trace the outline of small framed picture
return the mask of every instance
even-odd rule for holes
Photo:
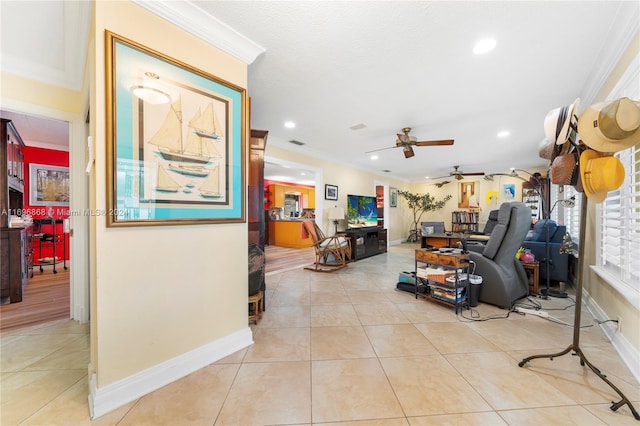
[[[327,184],[325,184],[325,199],[328,200],[338,200],[338,186]]]
[[[390,207],[397,207],[398,193],[398,189],[396,188],[390,187]]]

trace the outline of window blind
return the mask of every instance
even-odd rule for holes
[[[640,292],[640,144],[615,154],[625,167],[625,179],[622,185],[615,191],[609,192],[604,202],[598,206],[600,217],[600,245],[599,264],[616,278]]]

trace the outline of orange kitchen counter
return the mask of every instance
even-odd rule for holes
[[[312,246],[312,238],[301,239],[302,227],[302,220],[294,220],[268,220],[269,245],[292,248],[303,248]]]

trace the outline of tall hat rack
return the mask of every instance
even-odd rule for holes
[[[562,356],[573,351],[573,355],[578,356],[582,366],[587,365],[595,374],[612,388],[622,399],[617,402],[612,401],[611,410],[615,411],[626,403],[635,419],[640,421],[640,415],[636,410],[630,401],[621,390],[616,387],[601,371],[588,360],[580,347],[581,314],[582,304],[583,275],[584,265],[580,264],[576,274],[576,279],[577,283],[573,330],[573,342],[565,349],[557,353],[535,355],[524,358],[518,364],[521,368],[528,362],[533,359],[542,358],[547,358],[551,359]],[[579,239],[580,243],[579,250],[579,258],[582,263],[585,258],[584,254],[585,248],[585,239],[587,215],[587,194],[583,191],[581,205]],[[572,122],[575,117],[572,113],[568,114],[569,128],[577,134],[578,126]],[[580,101],[577,99],[574,106]]]

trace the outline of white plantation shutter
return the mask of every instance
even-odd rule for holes
[[[582,193],[575,190],[573,186],[564,186],[564,198],[567,199],[574,196],[575,204],[574,208],[564,208],[564,223],[566,226],[567,231],[570,235],[573,242],[576,246],[579,245],[580,229],[580,217],[582,198]]]
[[[640,144],[615,154],[625,167],[625,179],[622,185],[615,191],[609,192],[604,202],[599,206],[600,214],[600,232],[601,244],[599,250],[599,265],[619,280],[636,290],[640,292]]]

